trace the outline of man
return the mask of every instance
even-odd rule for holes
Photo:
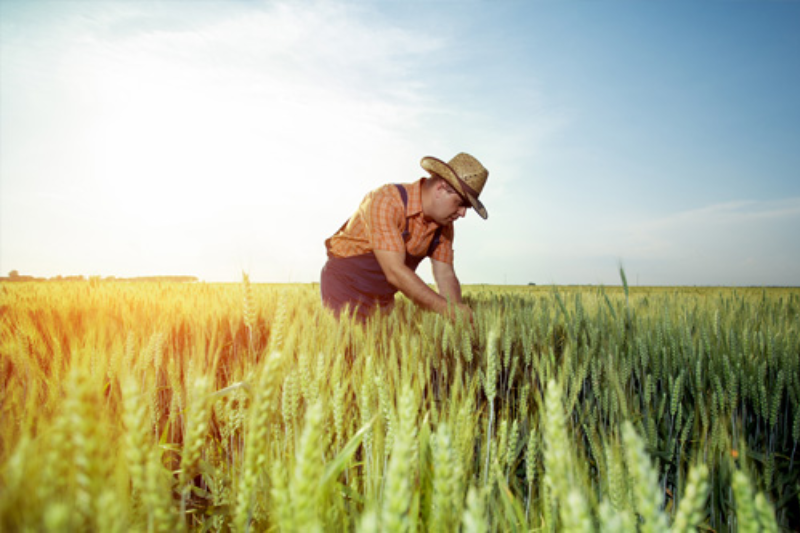
[[[364,199],[356,212],[326,243],[328,259],[321,273],[321,294],[323,302],[338,315],[347,307],[362,321],[377,309],[388,313],[394,306],[394,294],[399,290],[418,305],[452,318],[461,313],[471,320],[471,309],[462,301],[461,288],[453,266],[454,221],[466,215],[466,209],[473,208],[485,220],[488,215],[479,197],[489,173],[478,160],[462,152],[447,163],[433,157],[422,158],[421,165],[431,176],[410,184],[388,184],[370,192]],[[424,257],[430,257],[438,292],[433,291],[414,271]]]

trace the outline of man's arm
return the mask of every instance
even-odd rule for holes
[[[438,289],[440,295],[449,300],[455,303],[462,303],[461,289],[460,284],[455,272],[452,264],[439,261],[431,258],[433,276],[436,282]]]
[[[471,308],[467,305],[463,303],[460,283],[456,275],[453,265],[448,263],[435,260],[431,258],[433,273],[440,295],[448,300],[451,305],[451,311],[450,316],[452,317],[454,313],[461,313],[469,322],[473,322],[473,314]]]
[[[408,297],[423,308],[449,316],[453,316],[452,310],[448,308],[448,302],[446,298],[432,290],[416,273],[405,265],[405,252],[374,250],[374,254],[389,282]],[[459,308],[467,307],[459,301],[460,295],[458,301],[453,302]],[[463,310],[463,312],[470,312],[468,307]]]
[[[405,265],[405,252],[399,252],[379,250],[374,250],[374,254],[389,282],[420,306],[441,313],[447,313],[447,300],[428,287],[422,279],[412,270]]]

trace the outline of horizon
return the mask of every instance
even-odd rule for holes
[[[101,282],[157,282],[220,284],[243,284],[243,279],[227,281],[206,280],[192,274],[172,274],[168,275],[148,274],[143,274],[126,277],[77,274],[58,275],[51,277],[41,277],[17,272],[17,276],[21,279],[16,279],[12,276],[0,276],[0,282],[18,283],[23,282],[90,282],[94,279]],[[607,287],[623,289],[625,285],[622,281],[618,283],[538,283],[534,282],[522,283],[490,283],[482,282],[462,283],[462,287],[535,287],[539,288],[558,287],[584,287],[603,288]],[[644,285],[636,282],[626,284],[630,288],[668,288],[727,289],[800,289],[800,285]],[[247,283],[255,285],[318,285],[320,280],[287,282],[277,281],[261,281],[249,279]],[[186,279],[172,279],[174,278],[188,278]]]

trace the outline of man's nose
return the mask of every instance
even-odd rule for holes
[[[458,210],[458,216],[461,217],[465,217],[467,209],[467,207],[465,206],[460,206]]]

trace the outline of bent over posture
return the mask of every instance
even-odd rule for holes
[[[362,321],[377,309],[388,313],[394,307],[394,294],[399,290],[421,307],[449,316],[461,311],[471,318],[471,309],[462,301],[460,284],[454,269],[454,222],[465,215],[467,209],[472,208],[484,219],[489,215],[479,198],[489,173],[478,160],[462,152],[447,163],[433,157],[422,158],[421,165],[431,176],[409,184],[388,184],[368,193],[355,213],[326,243],[328,259],[321,273],[321,294],[323,303],[339,315],[347,306]],[[430,257],[438,292],[433,291],[415,272],[418,265],[425,257]]]

